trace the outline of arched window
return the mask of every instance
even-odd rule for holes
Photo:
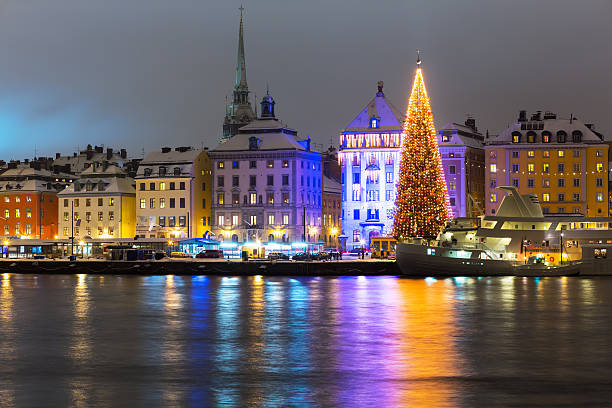
[[[512,132],[512,143],[520,143],[521,141],[522,135],[520,132],[514,131],[516,132]]]
[[[238,236],[237,234],[233,234],[232,237],[232,241],[234,242],[238,242]]]
[[[145,168],[144,171],[144,176],[147,177],[151,175],[152,173],[152,169],[150,168]]]
[[[582,139],[582,132],[578,130],[576,130],[572,132],[572,141],[575,143],[581,143]]]
[[[159,176],[162,177],[166,176],[167,170],[167,168],[162,166],[160,167],[159,168]]]
[[[550,143],[551,139],[551,132],[547,131],[543,131],[541,135],[542,135],[542,142],[545,143]]]
[[[567,139],[567,134],[565,131],[561,130],[557,132],[557,142],[560,143],[565,143]]]
[[[535,143],[536,139],[536,133],[532,131],[528,131],[530,132],[527,132],[527,139],[528,143]]]

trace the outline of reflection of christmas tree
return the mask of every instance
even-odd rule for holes
[[[403,134],[403,148],[401,154],[399,180],[397,186],[396,211],[394,220],[393,235],[399,239],[414,237],[435,238],[440,232],[451,215],[447,192],[431,107],[425,86],[419,59],[405,120]]]

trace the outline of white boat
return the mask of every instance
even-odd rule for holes
[[[459,218],[451,221],[436,240],[429,241],[418,239],[398,243],[396,248],[397,262],[402,274],[423,276],[432,275],[472,276],[481,275],[554,276],[590,273],[594,266],[600,271],[606,268],[600,258],[599,262],[583,262],[583,251],[588,258],[594,250],[588,245],[612,244],[612,217],[586,217],[580,214],[543,215],[536,195],[520,195],[515,187],[498,187],[509,192],[504,198],[495,216],[485,216],[473,219]],[[612,252],[611,261],[605,264],[612,271]]]

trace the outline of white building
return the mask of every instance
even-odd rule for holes
[[[385,98],[382,81],[379,81],[376,95],[359,114],[340,134],[339,158],[342,169],[342,222],[343,234],[346,238],[346,249],[369,247],[371,237],[388,235],[392,233],[395,204],[396,189],[399,173],[400,153],[402,146],[403,115]]]
[[[321,154],[310,150],[310,139],[298,140],[296,131],[289,128],[274,116],[275,102],[268,93],[261,102],[261,117],[240,129],[236,135],[209,152],[213,174],[213,200],[212,213],[213,231],[219,240],[238,242],[286,242],[301,241],[318,242],[321,237]]]

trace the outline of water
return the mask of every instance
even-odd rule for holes
[[[58,406],[134,407],[177,406],[345,407],[582,406],[610,405],[612,398],[612,278],[493,278],[403,279],[394,277],[326,278],[129,277],[84,275],[46,276],[1,274],[0,279],[0,406]]]

